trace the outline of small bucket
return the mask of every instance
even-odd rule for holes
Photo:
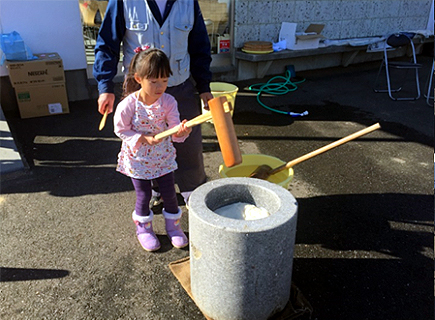
[[[228,168],[225,164],[221,164],[219,168],[219,173],[222,178],[235,177],[248,177],[260,166],[264,164],[268,165],[273,169],[281,165],[285,164],[285,162],[275,157],[270,156],[261,154],[242,154],[242,163],[238,165]],[[269,177],[268,181],[279,185],[287,189],[293,177],[294,172],[292,168],[288,168]]]
[[[226,96],[228,102],[230,102],[232,107],[231,113],[231,117],[233,114],[235,106],[235,101],[236,95],[238,91],[238,87],[234,85],[229,83],[219,82],[211,82],[210,85],[211,92],[214,98],[221,96]],[[204,106],[202,101],[201,100],[202,110],[203,113],[209,111],[204,109]],[[208,121],[212,123],[212,120]]]

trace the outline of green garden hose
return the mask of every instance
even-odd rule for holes
[[[299,81],[291,82],[291,73],[288,69],[285,76],[276,76],[272,78],[266,83],[262,83],[251,85],[248,89],[252,91],[257,92],[257,100],[260,105],[265,108],[269,110],[277,113],[289,115],[293,117],[297,117],[304,116],[308,115],[308,110],[301,113],[289,112],[278,110],[270,107],[261,102],[260,97],[262,93],[265,93],[273,95],[284,95],[297,89],[297,85],[305,81],[305,78]]]

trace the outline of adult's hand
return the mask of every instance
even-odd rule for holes
[[[211,92],[204,92],[199,95],[201,99],[203,102],[204,108],[205,110],[209,110],[208,101],[212,99],[213,99],[213,94],[212,96]]]
[[[107,109],[108,113],[112,113],[115,99],[115,94],[111,93],[101,93],[98,99],[98,111],[102,114],[104,114]]]

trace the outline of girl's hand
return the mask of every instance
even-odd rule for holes
[[[173,136],[179,137],[183,137],[186,136],[190,134],[192,130],[192,128],[184,126],[187,121],[185,118],[180,124],[178,132]]]
[[[140,143],[145,144],[147,144],[152,146],[157,144],[161,142],[163,140],[154,138],[154,136],[150,136],[142,135],[140,139],[139,138]]]

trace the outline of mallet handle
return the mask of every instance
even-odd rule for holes
[[[200,115],[190,120],[185,123],[185,126],[189,128],[195,126],[212,119],[212,116],[210,112],[206,112],[206,113]],[[159,133],[154,137],[157,139],[162,139],[177,133],[181,125],[177,125],[177,126]]]
[[[108,109],[106,109],[105,113],[104,113],[102,118],[100,122],[99,128],[100,132],[104,127],[106,123],[108,113]]]
[[[290,161],[285,164],[270,171],[270,175],[271,175],[283,170],[288,169],[299,163],[309,159],[332,149],[348,142],[362,136],[367,134],[380,128],[380,124],[376,122],[376,124],[354,133],[334,142],[327,145],[311,152],[307,154]]]
[[[210,111],[208,111],[186,122],[185,125],[187,127],[193,127],[197,125],[201,124],[212,119],[212,115]],[[180,125],[176,126],[155,135],[156,140],[157,139],[162,139],[177,133],[179,129]],[[231,104],[227,103],[225,104],[224,105],[224,110],[226,113],[231,111],[232,109]]]

